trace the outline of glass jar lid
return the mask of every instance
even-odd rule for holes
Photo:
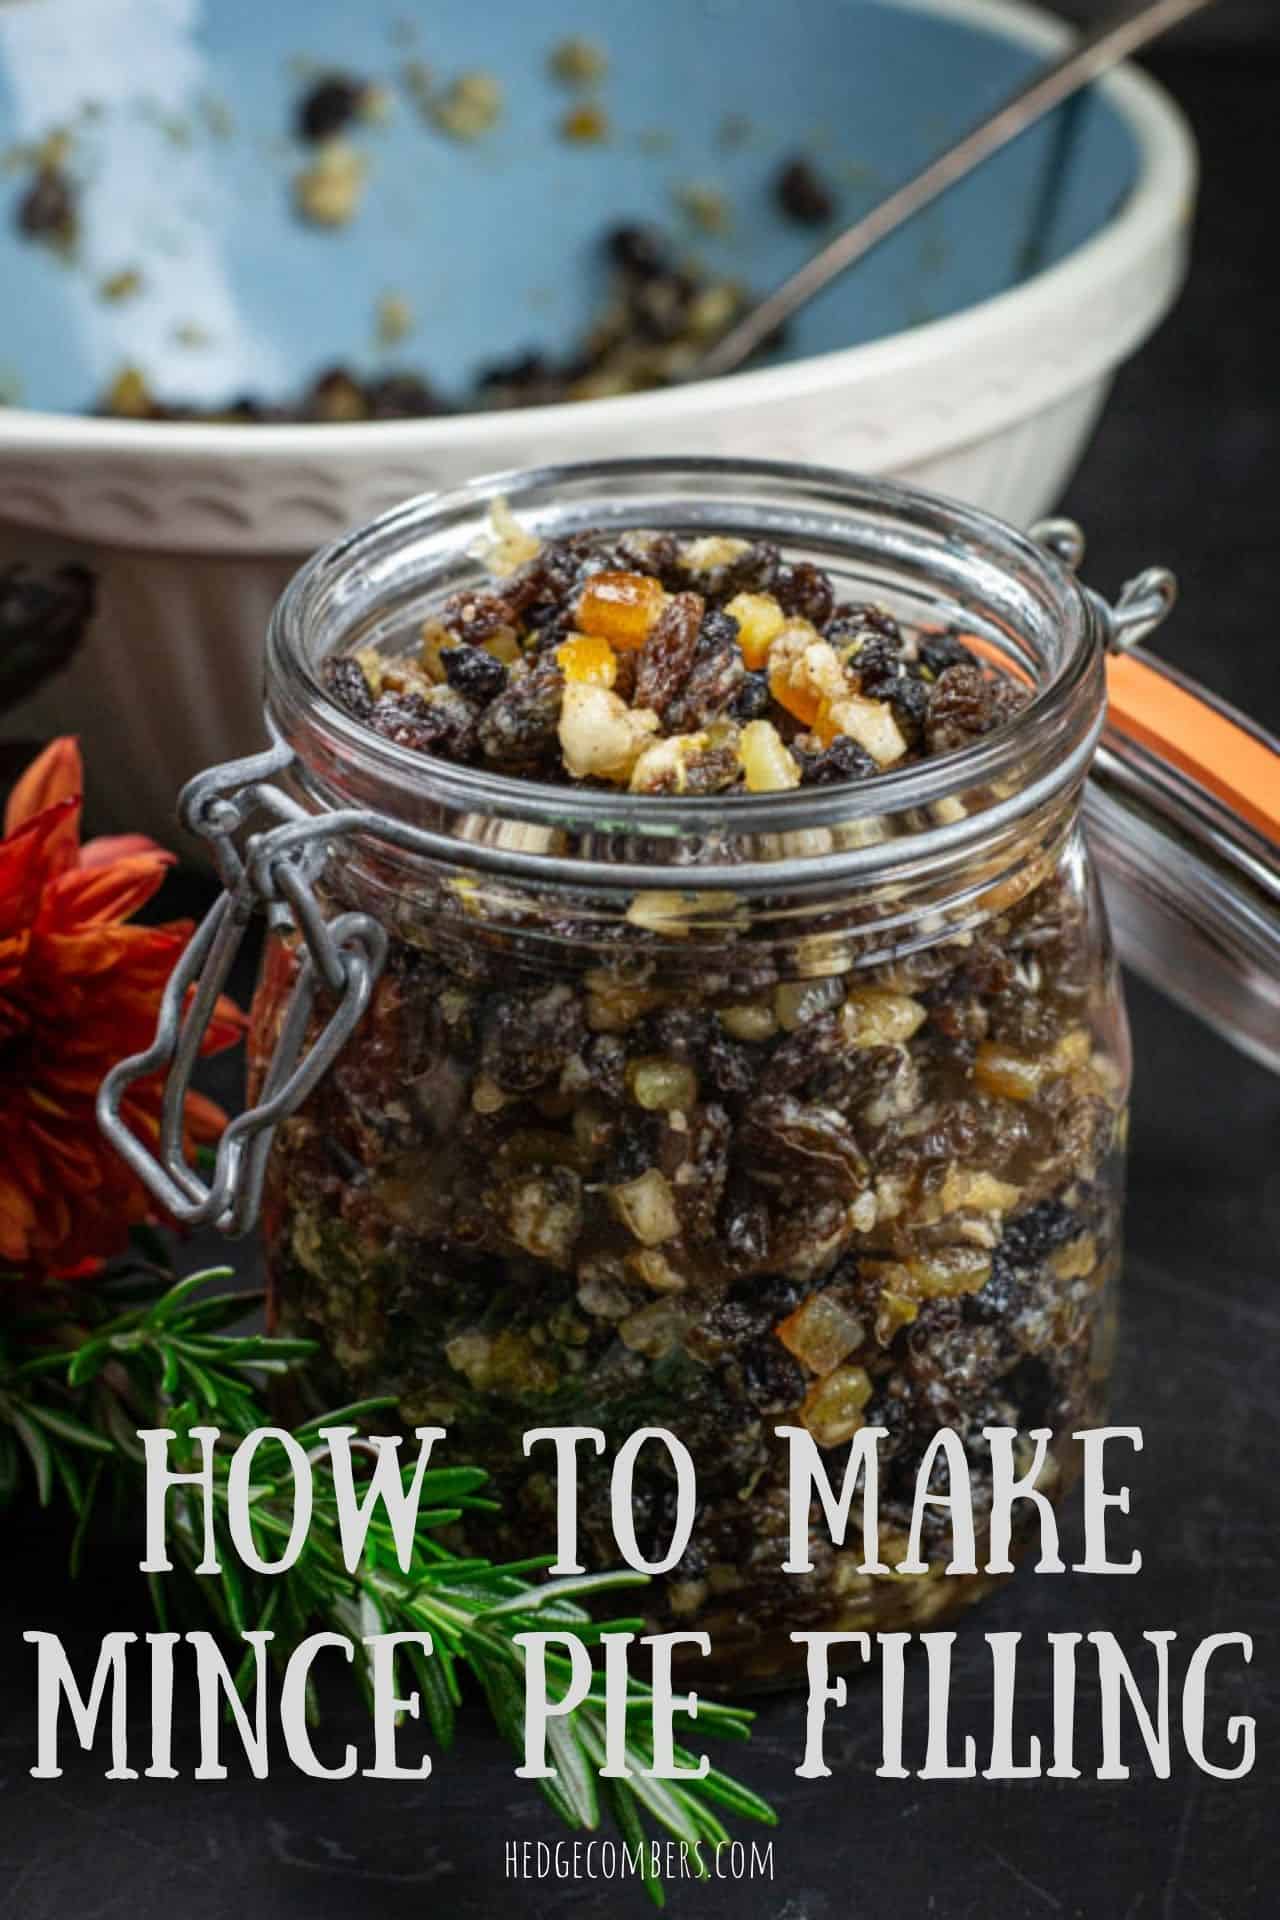
[[[1197,683],[1138,647],[1108,661],[1109,715],[1086,790],[1085,815],[1121,957],[1136,973],[1194,1013],[1258,1062],[1280,1073],[1280,741]]]

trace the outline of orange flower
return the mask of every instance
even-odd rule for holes
[[[0,846],[0,1268],[32,1276],[81,1272],[123,1246],[130,1226],[153,1211],[148,1194],[98,1132],[93,1103],[100,1081],[116,1060],[151,1044],[161,992],[192,930],[188,921],[156,927],[123,924],[157,891],[172,857],[142,835],[79,842],[83,766],[74,739],[54,741],[24,774],[9,799]],[[161,1087],[157,1077],[133,1088],[124,1115],[138,1135],[152,1142],[158,1135]],[[244,1017],[225,999],[211,1022],[204,1051],[218,1051],[240,1038]],[[213,1104],[193,1094],[186,1109],[191,1142],[214,1137],[224,1118]]]

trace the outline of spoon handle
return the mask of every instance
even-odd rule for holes
[[[799,309],[901,225],[1062,102],[1163,33],[1209,5],[1214,0],[1142,0],[1088,33],[1058,58],[1043,67],[989,115],[864,216],[843,231],[756,305],[750,308],[700,360],[690,377],[700,379],[731,373]]]

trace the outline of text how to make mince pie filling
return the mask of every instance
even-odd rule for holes
[[[668,1427],[693,1453],[700,1501],[688,1552],[642,1600],[658,1623],[703,1629],[736,1684],[776,1680],[796,1661],[790,1630],[932,1624],[982,1589],[982,1578],[940,1577],[951,1550],[946,1510],[934,1509],[922,1576],[865,1575],[857,1519],[838,1550],[818,1515],[811,1575],[787,1575],[786,1423],[809,1430],[838,1486],[846,1445],[863,1425],[880,1426],[881,1559],[902,1559],[919,1461],[941,1425],[965,1439],[981,1524],[988,1425],[1055,1431],[1042,1489],[1056,1499],[1072,1479],[1070,1433],[1095,1419],[1107,1369],[1109,1294],[1117,1263],[1128,1051],[1116,973],[1077,809],[1102,712],[1105,611],[1048,552],[985,517],[904,491],[804,469],[686,461],[547,472],[411,504],[320,557],[292,585],[272,624],[266,704],[304,809],[373,808],[376,817],[330,843],[312,879],[324,915],[371,914],[388,934],[386,960],[360,1024],[308,1100],[275,1133],[265,1212],[275,1318],[318,1337],[344,1396],[394,1393],[405,1424],[436,1423],[496,1477],[502,1511],[468,1530],[477,1549],[513,1556],[546,1552],[556,1539],[550,1455],[521,1449],[527,1428],[582,1424],[605,1430],[609,1452],[580,1451],[579,1550],[587,1566],[613,1566],[608,1456],[636,1428]],[[296,932],[271,936],[253,1012],[252,1051],[259,1086],[300,966]],[[660,1559],[672,1532],[674,1493],[663,1448],[647,1448],[637,1482],[636,1535]]]

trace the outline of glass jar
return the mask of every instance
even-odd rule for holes
[[[954,1427],[968,1450],[979,1520],[988,1479],[984,1425],[1054,1431],[1041,1488],[1057,1499],[1073,1480],[1072,1431],[1097,1422],[1109,1364],[1129,1055],[1117,969],[1080,819],[1081,793],[1103,722],[1106,648],[1124,628],[1150,628],[1168,604],[1168,576],[1146,575],[1114,611],[1075,581],[1073,531],[1057,524],[1040,544],[979,514],[917,494],[814,469],[679,460],[533,472],[410,503],[317,556],[290,584],[270,624],[266,701],[272,752],[194,782],[185,811],[212,842],[229,886],[173,996],[203,974],[186,1033],[152,1056],[190,1067],[194,1033],[254,903],[267,899],[272,923],[251,1022],[251,1110],[229,1129],[209,1188],[162,1142],[171,1206],[243,1229],[262,1185],[273,1320],[322,1343],[321,1394],[394,1394],[404,1423],[446,1426],[451,1454],[491,1470],[502,1511],[468,1532],[476,1549],[511,1557],[549,1552],[556,1534],[548,1450],[523,1456],[526,1429],[577,1424],[605,1431],[604,1458],[580,1450],[579,1553],[589,1568],[616,1565],[607,1483],[612,1453],[637,1428],[669,1428],[698,1469],[698,1514],[685,1556],[644,1598],[656,1623],[708,1631],[715,1669],[738,1685],[772,1683],[796,1667],[793,1627],[874,1628],[935,1624],[990,1582],[941,1574],[951,1543],[937,1508],[925,1531],[926,1575],[863,1575],[857,1507],[843,1548],[815,1525],[812,1574],[788,1576],[784,1424],[808,1429],[838,1485],[848,1441],[865,1424],[881,1427],[881,1559],[903,1558],[919,1460],[938,1427]],[[441,596],[482,577],[474,552],[495,495],[538,537],[635,526],[766,539],[829,570],[839,595],[882,603],[907,624],[963,631],[976,651],[1035,690],[1014,720],[970,747],[857,784],[718,799],[641,796],[528,783],[412,753],[365,729],[322,690],[322,662],[354,645],[396,651]],[[641,1452],[634,1515],[641,1550],[661,1559],[671,1534],[675,1497],[663,1448]],[[279,822],[237,855],[232,833],[262,808]]]

